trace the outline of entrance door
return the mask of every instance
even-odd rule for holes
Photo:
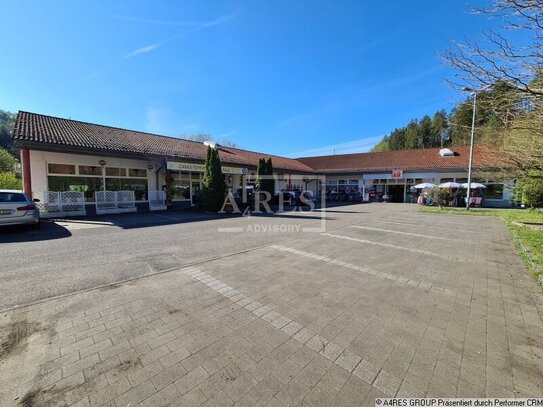
[[[389,201],[391,202],[395,202],[400,203],[404,201],[404,185],[388,185],[388,189]]]
[[[200,196],[200,192],[201,188],[200,185],[200,181],[192,181],[191,184],[191,203],[192,205],[196,205],[198,202]]]

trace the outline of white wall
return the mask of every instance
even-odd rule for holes
[[[101,159],[107,162],[106,167],[120,167],[146,169],[149,164],[153,165],[153,170],[147,170],[147,181],[149,190],[159,189],[160,190],[164,182],[163,168],[159,176],[159,182],[157,186],[155,171],[163,165],[161,161],[129,159],[94,155],[82,155],[34,150],[30,150],[30,161],[31,171],[32,193],[38,194],[48,190],[47,177],[47,167],[49,163],[58,164],[90,165],[96,167]]]

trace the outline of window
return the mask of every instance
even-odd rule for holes
[[[103,189],[103,183],[102,178],[96,177],[84,177],[48,176],[48,191],[73,191],[84,192],[85,201],[90,202],[94,202],[94,193]]]
[[[79,174],[82,175],[89,175],[102,176],[103,172],[101,166],[93,166],[79,165]]]
[[[133,177],[146,178],[147,176],[147,170],[145,169],[136,169],[130,168],[129,167],[128,172],[129,177]]]
[[[120,180],[120,190],[134,191],[136,201],[137,200],[143,200],[147,199],[147,180],[130,179],[122,178]]]
[[[484,195],[485,199],[503,199],[503,192],[504,186],[505,185],[496,183],[494,184],[486,184],[486,188],[484,192]]]
[[[48,172],[51,174],[62,174],[75,175],[75,165],[57,164],[48,164]]]
[[[452,178],[441,178],[440,183],[452,182],[455,180]]]
[[[119,176],[126,177],[126,168],[108,167],[106,167],[106,176]]]

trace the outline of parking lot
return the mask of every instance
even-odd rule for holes
[[[541,396],[543,389],[543,296],[520,259],[504,225],[497,218],[418,213],[414,204],[360,204],[333,208],[323,211],[247,218],[171,213],[49,223],[39,232],[0,234],[1,271],[0,318],[0,405],[5,405],[216,406],[344,406],[373,405],[376,397],[410,396],[517,397]],[[318,231],[324,218],[326,229]]]

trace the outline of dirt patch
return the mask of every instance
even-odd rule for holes
[[[178,309],[172,309],[168,310],[168,312],[170,315],[175,314],[182,312],[182,310]]]
[[[50,328],[42,326],[39,322],[29,322],[26,320],[17,321],[13,322],[6,326],[0,329],[0,361],[12,355],[18,354],[25,350],[27,345],[27,341],[30,336],[36,333],[42,333],[50,330]]]

